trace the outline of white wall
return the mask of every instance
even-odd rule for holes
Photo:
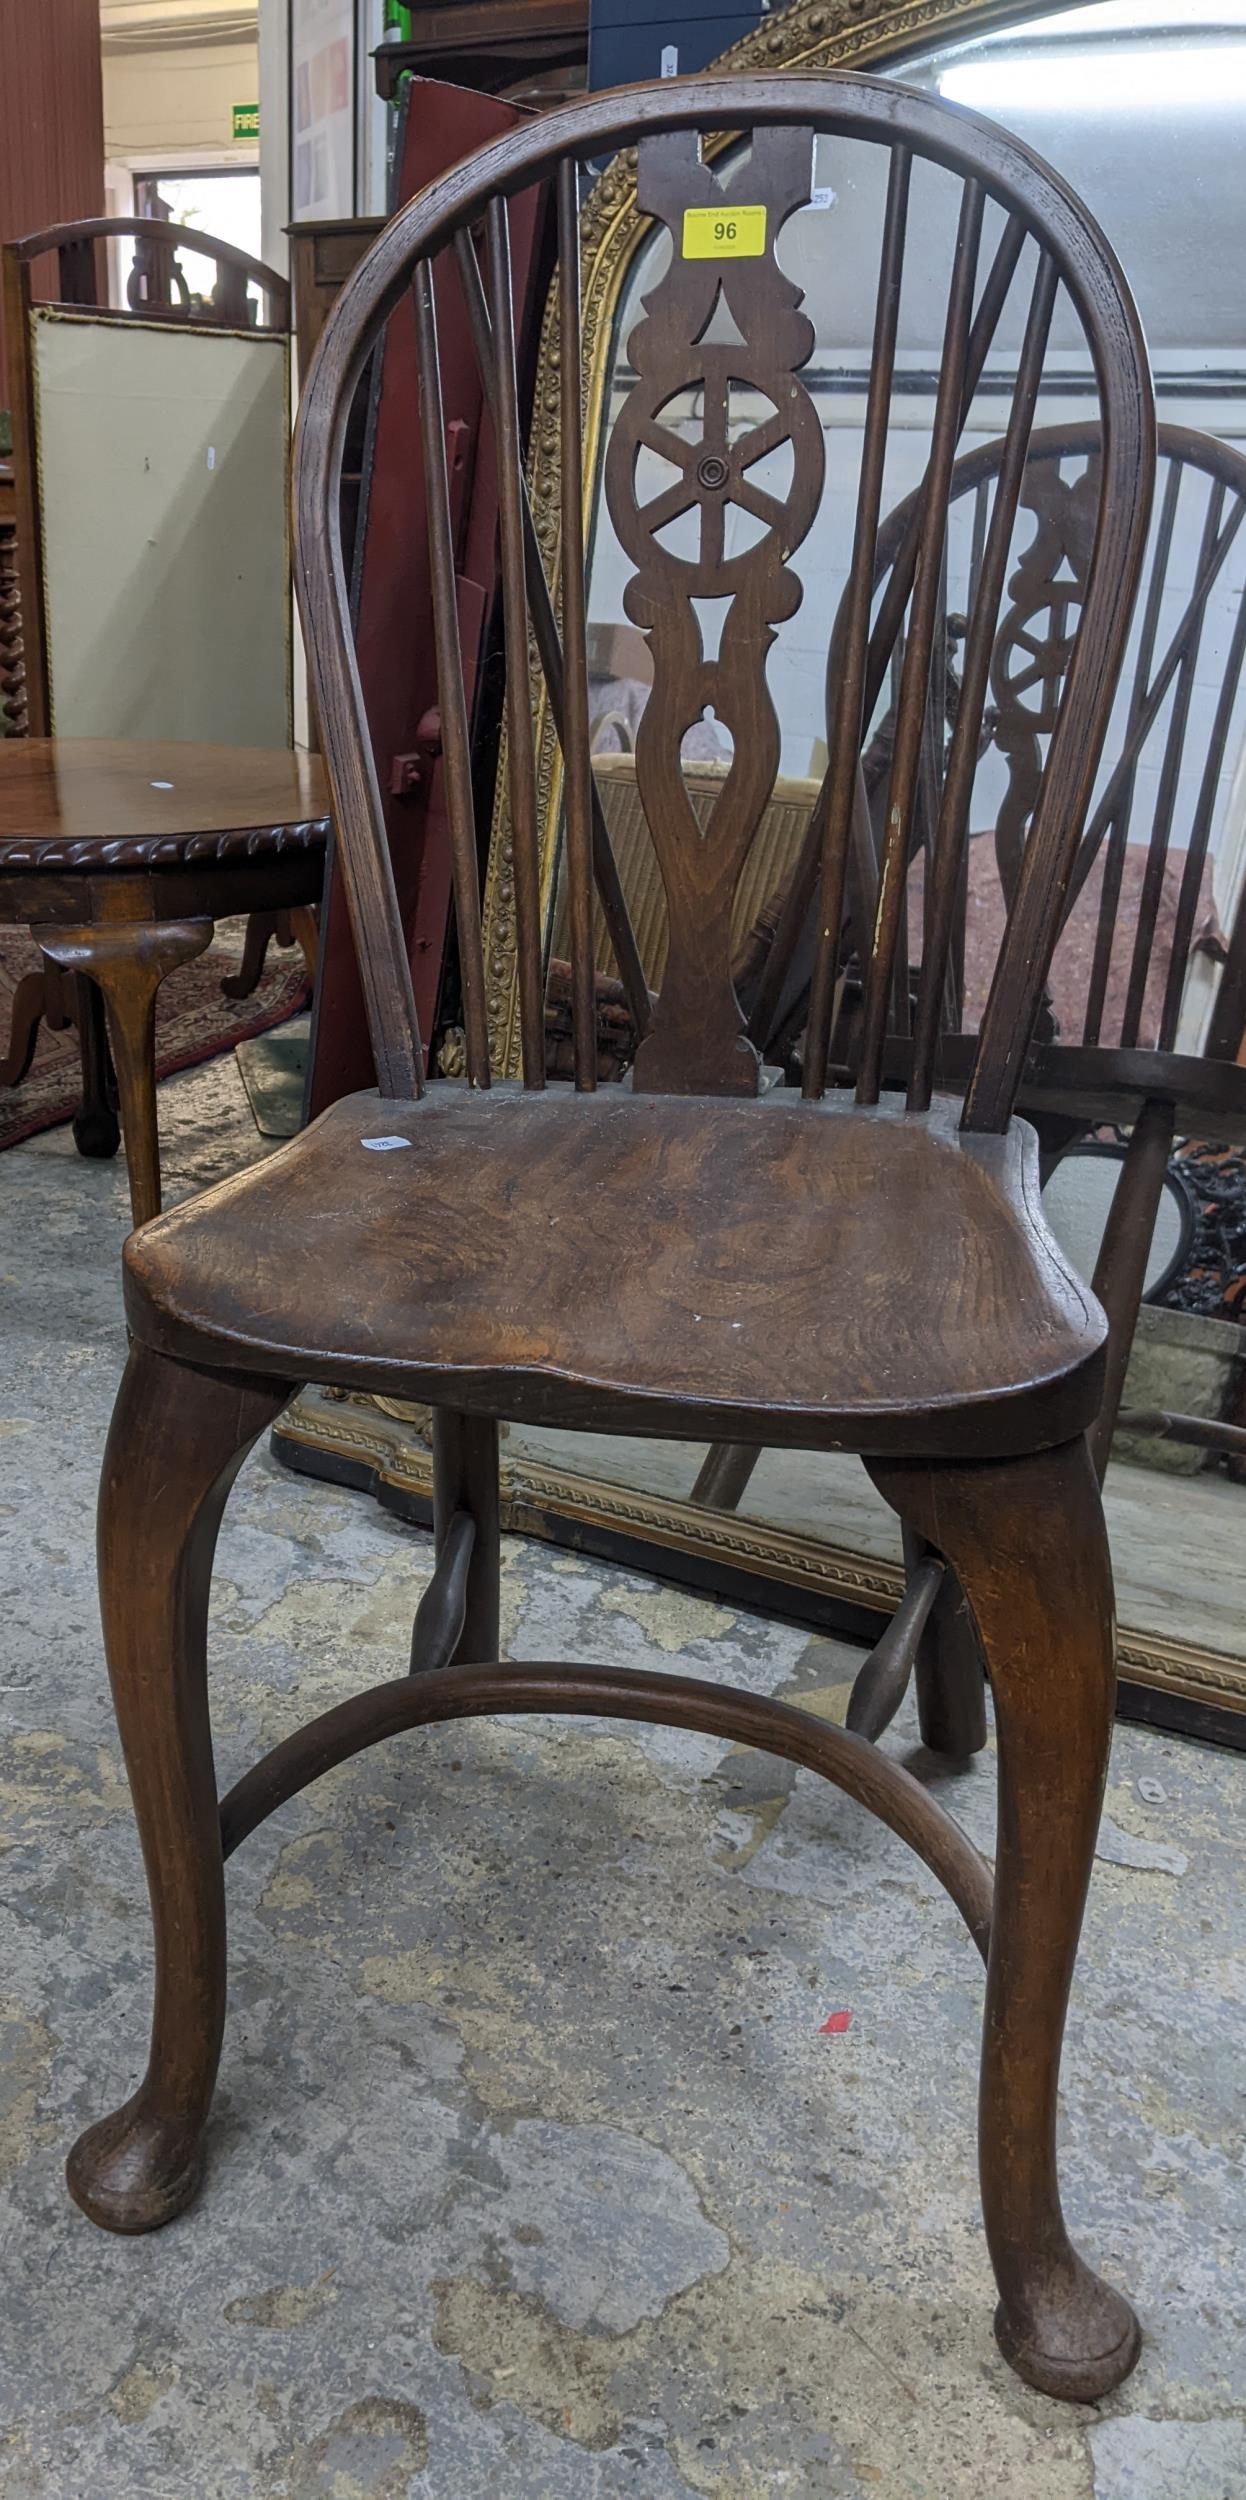
[[[109,162],[139,170],[172,170],[198,166],[253,165],[259,160],[256,141],[235,142],[232,131],[232,107],[259,101],[256,0],[100,0],[106,149]]]
[[[289,57],[287,0],[259,0],[257,27],[257,92],[260,105],[260,148],[263,236],[262,257],[269,265],[284,272],[289,268],[289,245],[286,229],[289,216]]]
[[[190,168],[196,165],[254,165],[259,159],[255,141],[236,143],[232,135],[232,107],[258,101],[259,69],[255,43],[104,55],[103,70],[106,151],[109,159],[142,170]]]

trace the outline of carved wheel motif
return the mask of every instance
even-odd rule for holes
[[[1002,888],[1011,906],[1030,819],[1041,781],[1044,739],[1053,732],[1084,599],[1100,497],[1100,463],[1092,458],[1075,481],[1062,480],[1056,459],[1032,466],[1019,500],[1022,508],[1034,513],[1038,526],[1007,584],[1010,604],[1001,619],[992,656],[991,685],[995,701],[993,742],[1008,763],[1009,785],[997,819],[996,848]]]

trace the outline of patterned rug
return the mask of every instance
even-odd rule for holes
[[[229,1051],[237,1044],[283,1022],[306,1005],[310,992],[299,950],[269,951],[264,977],[248,999],[236,1002],[222,995],[221,980],[238,970],[238,954],[214,942],[203,955],[170,974],[158,993],[156,1016],[157,1076],[161,1078]],[[80,1106],[81,1092],[78,1042],[72,1027],[56,1034],[41,1026],[32,1066],[19,1087],[0,1088],[0,1152],[43,1129],[71,1120]],[[0,929],[0,1037],[7,1052],[15,991],[24,974],[39,970],[40,956],[23,930]]]

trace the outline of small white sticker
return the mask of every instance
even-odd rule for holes
[[[214,471],[216,463],[216,452],[215,447],[209,446],[206,455],[206,464],[209,472]]]
[[[834,205],[836,196],[834,190],[829,186],[815,186],[811,192],[810,200],[803,206],[808,210],[828,210]]]
[[[409,1147],[413,1141],[400,1135],[386,1135],[379,1137],[363,1138],[360,1142],[363,1147],[370,1151],[385,1153]]]
[[[660,77],[665,79],[677,76],[679,68],[679,57],[677,45],[666,45],[660,54]]]

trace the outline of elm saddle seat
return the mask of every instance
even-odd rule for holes
[[[1107,1323],[1042,1221],[1035,1133],[1019,1120],[1003,1136],[962,1132],[960,1104],[942,1096],[922,1118],[900,1117],[895,1097],[870,1110],[778,1092],[757,1101],[496,1086],[482,1092],[442,1080],[415,1102],[349,1096],[274,1155],[140,1229],[125,1248],[126,1312],[137,1340],[174,1359],[428,1399],[532,1423],[660,1434],[678,1428],[681,1407],[695,1406],[698,1432],[718,1418],[796,1446],[980,1457],[1061,1441],[1094,1421]],[[775,1381],[784,1386],[783,1429],[776,1431]],[[398,1137],[414,1151],[366,1143]]]

